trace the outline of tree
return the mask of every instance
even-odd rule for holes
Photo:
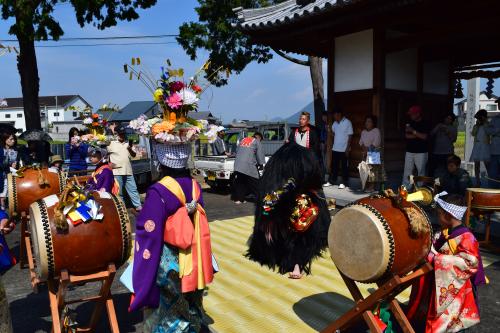
[[[10,28],[9,33],[16,36],[19,43],[18,70],[20,75],[26,123],[28,129],[41,129],[39,97],[39,79],[35,46],[35,41],[52,39],[58,40],[64,33],[61,27],[52,14],[57,4],[69,3],[73,6],[78,24],[82,27],[91,23],[100,30],[115,26],[120,19],[130,21],[138,18],[137,8],[149,8],[155,4],[157,0],[125,0],[121,1],[113,0],[0,0],[2,19],[14,18],[15,22]]]
[[[235,7],[254,8],[267,6],[279,3],[286,0],[230,0],[222,2],[215,0],[198,0],[200,6],[195,9],[199,18],[199,22],[188,22],[181,25],[179,29],[179,36],[177,40],[192,60],[196,59],[199,50],[207,50],[210,54],[210,66],[207,75],[211,74],[210,69],[215,70],[223,66],[238,74],[251,62],[265,63],[272,59],[271,49],[265,45],[253,44],[249,36],[234,28],[231,24],[236,22],[236,17],[233,11]],[[278,50],[273,50],[279,55],[295,63],[310,67],[314,101],[314,117],[317,125],[323,124],[321,114],[325,111],[322,66],[322,58],[309,56],[307,60],[299,60]],[[228,84],[228,78],[216,75],[211,77],[210,81],[217,86]]]

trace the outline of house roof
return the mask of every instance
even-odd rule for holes
[[[198,112],[191,112],[189,113],[189,117],[194,119],[197,120],[214,120],[218,119],[216,118],[208,111],[202,111]]]
[[[463,98],[465,99],[462,99],[454,104],[455,105],[459,105],[464,103],[467,102],[467,98]],[[499,98],[499,97],[493,94],[491,94],[491,98],[490,99],[494,100],[498,100]],[[486,95],[486,91],[482,91],[481,90],[480,95],[482,94]]]
[[[249,9],[244,9],[241,7],[235,8],[234,11],[237,15],[239,23],[234,24],[244,30],[257,30],[260,28],[269,28],[285,24],[292,23],[332,10],[339,7],[343,7],[363,0],[321,0],[311,1],[290,0],[271,6],[261,8]]]
[[[39,101],[40,107],[48,106],[49,108],[54,107],[64,107],[66,106],[76,99],[81,99],[87,106],[92,107],[89,103],[79,95],[61,95],[59,96],[39,96]],[[23,108],[23,97],[17,97],[15,98],[6,98],[2,99],[7,103],[7,106],[0,106],[0,109]]]
[[[156,108],[157,103],[153,101],[133,101],[120,110],[115,112],[107,111],[99,111],[98,113],[102,115],[110,121],[127,122],[139,117],[140,115],[149,113]]]

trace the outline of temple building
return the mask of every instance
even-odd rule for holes
[[[404,128],[407,121],[406,112],[411,105],[420,104],[424,111],[424,118],[433,125],[440,121],[446,113],[453,111],[455,83],[465,69],[470,79],[476,69],[475,64],[489,63],[500,60],[500,44],[491,42],[500,38],[500,32],[495,23],[500,21],[500,1],[490,0],[467,1],[463,0],[315,0],[290,0],[270,7],[251,9],[236,8],[237,20],[236,27],[250,36],[254,42],[285,52],[323,57],[328,60],[327,108],[330,113],[335,106],[340,106],[354,126],[353,150],[350,163],[353,173],[362,156],[358,143],[365,116],[371,114],[378,115],[385,154],[385,166],[388,171],[401,171],[404,159]]]

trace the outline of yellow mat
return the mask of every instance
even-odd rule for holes
[[[213,322],[211,326],[219,333],[242,332],[302,332],[318,332],[351,308],[354,304],[347,289],[326,251],[325,257],[314,262],[312,268],[312,275],[296,280],[289,279],[246,259],[243,255],[247,248],[246,243],[253,227],[253,216],[228,220],[211,222],[212,248],[220,268],[204,299],[204,307]],[[357,284],[365,296],[375,289],[375,285]],[[484,256],[485,265],[490,264],[500,258],[491,256]],[[409,289],[400,295],[400,301],[406,301],[409,296]]]

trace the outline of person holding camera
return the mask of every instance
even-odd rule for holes
[[[69,130],[69,138],[68,143],[65,144],[65,154],[66,158],[70,160],[69,165],[69,171],[82,172],[87,170],[87,163],[86,159],[88,154],[88,150],[89,146],[81,141],[78,128],[74,127]]]
[[[430,134],[434,141],[433,144],[432,156],[430,162],[429,173],[435,177],[439,177],[446,173],[448,157],[454,154],[454,144],[457,139],[457,129],[454,124],[456,117],[453,113],[449,113],[444,117],[443,121],[434,127]]]
[[[402,182],[408,189],[410,186],[409,177],[413,172],[415,166],[417,169],[418,176],[424,176],[428,158],[428,135],[430,131],[430,127],[427,122],[423,119],[421,106],[416,105],[409,108],[408,114],[410,121],[406,124],[405,129],[406,149],[404,171]]]
[[[120,195],[124,201],[123,189],[125,189],[136,212],[140,212],[142,208],[140,197],[134,177],[130,159],[136,156],[136,153],[133,149],[133,140],[126,141],[126,135],[125,128],[122,127],[118,128],[116,123],[109,125],[109,127],[115,137],[115,139],[111,141],[107,147],[108,155],[110,164],[113,170],[113,174],[119,185],[119,189]]]

